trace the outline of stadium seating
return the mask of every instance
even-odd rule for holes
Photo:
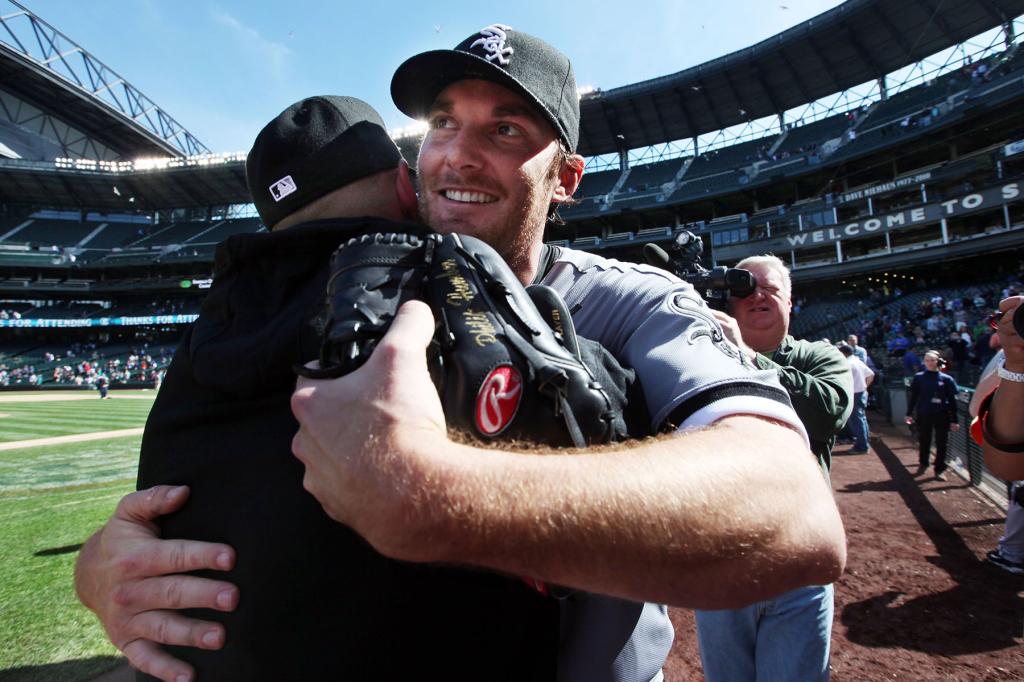
[[[798,154],[800,149],[805,149],[811,146],[819,146],[825,141],[842,135],[850,124],[847,115],[842,112],[811,123],[792,128],[788,133],[785,139],[776,150],[776,155],[782,157],[785,153]]]
[[[262,230],[262,222],[256,218],[225,221],[217,224],[211,229],[201,232],[186,243],[194,244],[215,245],[235,234],[254,233]]]
[[[594,173],[584,173],[579,187],[577,191],[576,196],[580,198],[601,196],[607,194],[619,179],[622,172],[617,169],[614,170],[602,171]]]
[[[75,245],[101,226],[95,223],[57,220],[50,220],[32,219],[14,234],[2,239],[3,243],[10,243],[33,244],[44,246],[70,247]]]
[[[124,247],[145,238],[153,228],[149,225],[126,223],[107,223],[94,237],[80,247],[87,250],[100,250]]]
[[[630,175],[625,182],[622,191],[633,190],[637,192],[660,191],[662,185],[673,180],[676,174],[684,163],[685,159],[675,158],[669,160],[634,166],[631,169]]]
[[[716,149],[701,154],[696,157],[683,179],[699,178],[734,169],[751,164],[758,160],[758,148],[769,148],[773,143],[777,136],[769,136],[763,138]]]

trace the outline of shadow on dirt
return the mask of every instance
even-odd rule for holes
[[[937,550],[937,556],[927,559],[958,584],[945,592],[924,595],[909,599],[901,591],[893,590],[848,605],[842,610],[840,621],[848,629],[846,638],[863,646],[892,648],[899,647],[935,655],[950,656],[1016,647],[1024,626],[1024,602],[1019,594],[1024,588],[1024,577],[1009,574],[979,559],[957,532],[934,507],[920,484],[892,450],[879,440],[874,443],[874,450],[890,475],[892,485],[872,484],[849,486],[840,492],[856,492],[861,489],[896,490]],[[946,485],[941,488],[928,488],[931,493],[962,487]]]

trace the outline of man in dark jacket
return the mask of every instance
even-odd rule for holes
[[[928,350],[924,356],[925,370],[916,374],[912,380],[905,421],[909,426],[916,423],[919,443],[919,467],[917,475],[923,474],[928,469],[933,431],[936,447],[934,463],[935,479],[945,481],[948,432],[951,430],[955,432],[959,430],[955,398],[959,389],[953,377],[940,370],[945,366],[940,354],[937,350]]]
[[[754,256],[741,261],[737,266],[752,271],[758,283],[755,292],[744,298],[729,298],[729,315],[716,313],[726,335],[743,350],[758,368],[775,370],[810,438],[812,452],[817,455],[826,478],[831,464],[831,451],[837,434],[849,417],[853,404],[853,385],[847,361],[830,343],[796,340],[788,333],[791,303],[791,283],[788,268],[775,256]],[[695,611],[702,664],[708,682],[728,682],[732,680],[827,680],[833,605],[833,585],[803,587],[740,609]]]
[[[162,537],[207,542],[210,553],[209,568],[224,568],[221,557],[237,557],[223,584],[209,571],[185,578],[178,606],[194,606],[214,589],[220,615],[192,609],[172,618],[179,631],[207,619],[192,647],[168,646],[161,652],[129,628],[108,632],[134,665],[160,676],[180,658],[203,672],[204,679],[416,679],[425,670],[445,670],[448,679],[473,679],[483,671],[497,679],[545,679],[555,670],[559,605],[518,580],[489,572],[397,562],[381,556],[351,529],[330,519],[302,486],[303,465],[291,455],[291,439],[298,429],[288,405],[295,382],[294,366],[317,358],[320,337],[311,322],[322,307],[330,256],[339,243],[367,229],[424,233],[424,226],[402,220],[416,217],[416,199],[407,166],[376,112],[358,99],[343,97],[313,97],[291,106],[261,132],[247,160],[247,178],[256,206],[272,233],[233,236],[217,250],[214,281],[198,320],[181,341],[147,423],[140,459],[139,488],[172,481],[190,486],[189,503],[159,521]],[[102,616],[119,605],[96,603],[80,588],[83,601]],[[103,538],[98,533],[82,553],[87,556]],[[174,627],[164,634],[158,641],[174,641]]]

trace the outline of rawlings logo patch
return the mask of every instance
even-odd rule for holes
[[[488,437],[498,435],[511,423],[517,412],[522,394],[522,381],[519,373],[512,365],[503,364],[492,370],[482,383],[475,402],[475,423],[479,432]]]
[[[470,45],[470,49],[480,46],[486,54],[485,58],[489,61],[496,62],[502,66],[507,66],[510,62],[509,58],[514,52],[513,48],[506,46],[505,42],[508,38],[506,31],[512,30],[510,26],[499,24],[495,24],[480,30],[481,38],[479,38]]]

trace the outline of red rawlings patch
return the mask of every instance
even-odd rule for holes
[[[494,368],[483,381],[475,402],[475,422],[478,429],[483,435],[494,436],[502,432],[512,421],[517,411],[522,394],[522,382],[520,374],[513,366],[505,364]]]

